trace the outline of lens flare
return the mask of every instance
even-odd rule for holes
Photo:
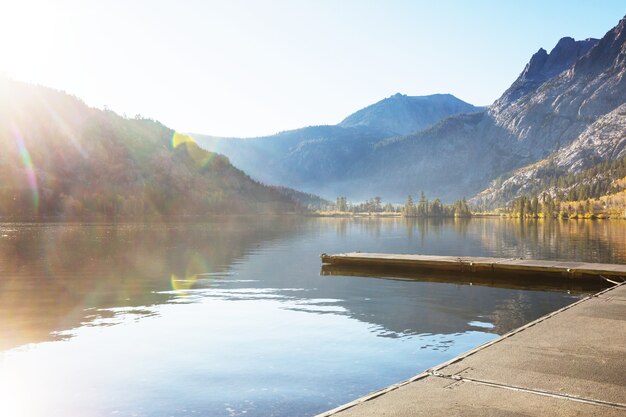
[[[174,132],[172,139],[172,147],[175,148],[185,143],[195,143],[194,139],[192,137],[178,133],[179,132]]]
[[[25,143],[19,131],[15,128],[13,128],[14,137],[19,151],[20,158],[24,166],[26,172],[28,184],[32,192],[33,206],[37,211],[39,207],[39,193],[36,175],[34,170],[34,166],[31,158]]]
[[[185,291],[194,288],[201,281],[203,286],[208,285],[209,280],[206,275],[211,273],[213,269],[209,264],[204,256],[198,253],[193,253],[183,257],[186,259],[184,271],[180,276],[175,273],[172,273],[170,283],[171,281],[172,290],[181,292],[181,295],[186,295]]]
[[[196,168],[200,169],[209,165],[209,164],[216,154],[207,151],[198,146],[193,138],[189,136],[174,132],[172,139],[172,147],[176,148],[184,144],[192,144],[195,146],[189,146],[185,147],[186,152],[190,158],[194,163]]]
[[[182,291],[184,296],[184,291],[193,288],[193,287],[197,280],[197,276],[195,275],[188,277],[179,277],[175,274],[171,274],[171,286],[174,291]]]

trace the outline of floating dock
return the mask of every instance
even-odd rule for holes
[[[365,278],[400,280],[408,280],[418,282],[423,282],[465,285],[472,285],[511,289],[546,291],[568,291],[572,293],[594,293],[612,286],[613,284],[597,277],[593,279],[571,279],[560,277],[543,276],[539,279],[531,278],[527,275],[510,273],[500,275],[492,273],[461,273],[453,271],[431,271],[419,270],[415,271],[367,266],[354,266],[328,265],[321,266],[320,275],[325,276],[339,276],[343,277],[350,276]],[[619,276],[611,280],[622,280]]]
[[[322,414],[317,417],[365,417],[392,416],[396,417],[505,416],[590,416],[626,416],[626,283],[588,297],[530,323],[449,361],[428,370],[406,381],[393,385]]]
[[[549,276],[555,278],[606,280],[613,283],[622,283],[626,277],[626,265],[561,261],[530,260],[517,258],[464,257],[403,254],[369,253],[354,252],[333,255],[321,254],[322,264],[346,268],[374,268],[378,271],[384,270],[407,271],[438,271],[489,274],[496,273],[502,275],[509,274],[518,275]]]

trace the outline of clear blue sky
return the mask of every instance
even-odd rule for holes
[[[601,37],[626,14],[624,1],[443,1],[292,0],[276,1],[168,1],[150,0],[68,1],[0,0],[0,71],[14,78],[66,90],[96,107],[107,106],[117,112],[154,118],[177,130],[228,136],[254,136],[315,124],[333,124],[360,108],[398,92],[410,95],[449,93],[476,105],[490,104],[512,83],[532,54],[542,47],[549,51],[561,37]]]

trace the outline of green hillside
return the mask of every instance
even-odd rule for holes
[[[301,209],[293,198],[253,180],[232,165],[226,157],[203,150],[191,140],[156,121],[139,117],[131,118],[122,117],[111,111],[91,108],[75,97],[50,89],[0,78],[0,216],[15,218],[58,216],[66,219],[91,217],[120,218],[154,218],[169,216],[246,213],[293,212]]]

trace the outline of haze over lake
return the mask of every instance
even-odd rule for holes
[[[0,223],[0,357],[0,416],[41,416],[310,416],[407,378],[582,297],[584,293],[566,289],[514,289],[369,277],[320,275],[320,252],[362,251],[477,256],[518,257],[624,263],[626,259],[626,221],[538,221],[503,219],[345,219],[264,216],[256,217],[222,217],[202,223],[106,224],[66,224]]]

